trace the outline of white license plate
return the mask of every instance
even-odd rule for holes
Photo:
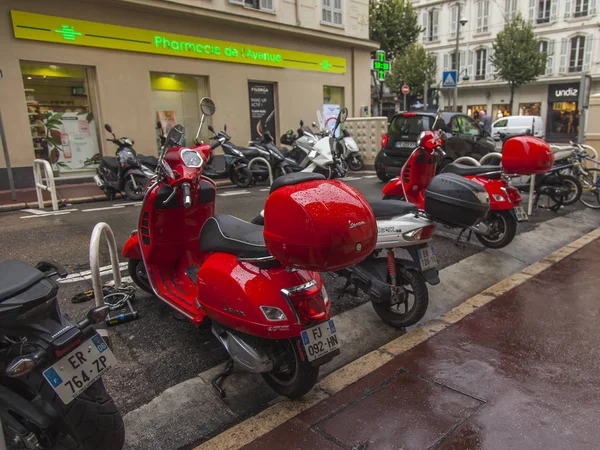
[[[339,345],[338,339],[336,334],[336,330],[333,319],[303,331],[301,334],[304,347],[309,361],[313,361],[338,349]]]
[[[107,369],[116,363],[116,359],[112,352],[99,334],[97,334],[77,347],[49,368],[45,370],[43,374],[46,379],[65,404],[69,403],[101,376]]]
[[[411,148],[416,147],[416,142],[397,141],[395,143],[395,147],[398,148],[405,148],[403,147]]]
[[[421,270],[424,271],[437,267],[438,263],[436,255],[435,255],[432,247],[425,247],[418,250],[418,254]]]
[[[520,206],[518,206],[514,208],[516,214],[517,220],[517,221],[521,222],[522,221],[528,221],[528,216],[524,208]]]

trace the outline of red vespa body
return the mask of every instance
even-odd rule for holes
[[[198,325],[209,318],[213,333],[223,344],[232,358],[225,372],[215,379],[213,385],[224,395],[217,379],[222,379],[232,371],[234,361],[244,370],[262,373],[265,380],[279,394],[293,398],[308,392],[316,381],[319,366],[330,360],[340,352],[335,326],[330,317],[330,303],[318,273],[310,270],[303,270],[302,260],[296,261],[295,268],[284,265],[268,252],[262,228],[231,216],[213,215],[216,190],[213,182],[202,175],[202,168],[211,149],[221,144],[201,145],[190,148],[169,145],[180,140],[174,127],[165,145],[156,181],[148,188],[141,211],[138,229],[125,244],[123,255],[129,259],[129,270],[133,280],[142,288],[158,297]],[[355,252],[346,256],[347,266],[365,257],[373,250],[376,239],[376,227],[372,212],[359,202],[367,203],[355,190],[339,198],[339,207],[353,201],[352,219],[364,222],[360,230],[339,231],[355,246]],[[314,174],[298,174],[292,185],[280,187],[291,195],[298,194],[308,204],[323,202],[310,192],[317,188]],[[202,99],[202,113],[214,112],[214,103],[209,99]],[[289,205],[283,199],[279,203],[279,214],[285,217]],[[343,216],[346,212],[338,210],[330,212]]]
[[[502,166],[470,166],[453,163],[444,168],[443,173],[453,173],[474,181],[483,186],[489,195],[490,203],[490,211],[484,221],[471,228],[482,243],[491,248],[501,248],[509,244],[515,236],[517,222],[527,220],[527,215],[521,205],[522,199],[518,189],[513,187],[507,174],[524,174],[544,173],[553,165],[553,154],[548,145],[540,139],[528,136],[519,136],[508,140],[505,144],[502,157]],[[418,145],[402,169],[400,176],[390,181],[383,189],[384,199],[403,198],[417,206],[420,210],[424,210],[426,189],[435,175],[439,155],[442,154],[443,134],[435,131],[424,131],[419,139]]]

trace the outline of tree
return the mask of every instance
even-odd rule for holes
[[[392,60],[403,53],[409,45],[417,41],[419,33],[423,30],[418,24],[418,16],[410,0],[370,0],[369,7],[369,39],[379,42],[382,50],[386,52],[386,59]],[[373,74],[374,83],[377,90],[380,114],[383,94],[383,83],[378,82]]]
[[[532,22],[526,22],[519,13],[513,20],[505,25],[503,30],[499,32],[493,45],[494,52],[489,61],[496,67],[496,77],[506,81],[511,91],[510,103],[511,111],[515,111],[513,103],[515,90],[528,83],[535,81],[537,77],[545,73],[547,55],[539,51],[537,39],[533,31]]]
[[[423,89],[425,82],[429,86],[435,83],[436,67],[436,62],[434,57],[430,55],[422,45],[416,43],[409,46],[404,53],[396,58],[393,63],[391,72],[385,82],[393,93],[400,94],[402,85],[406,83],[411,88],[410,95],[415,97],[423,93]]]

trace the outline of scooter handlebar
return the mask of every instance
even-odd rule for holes
[[[192,201],[191,196],[190,187],[189,183],[184,183],[182,184],[183,196],[183,204],[185,208],[190,208],[192,205]]]

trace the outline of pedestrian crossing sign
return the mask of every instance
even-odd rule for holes
[[[448,71],[444,71],[443,73],[442,82],[442,87],[446,88],[455,87],[456,87],[457,81],[456,70],[452,70]]]

